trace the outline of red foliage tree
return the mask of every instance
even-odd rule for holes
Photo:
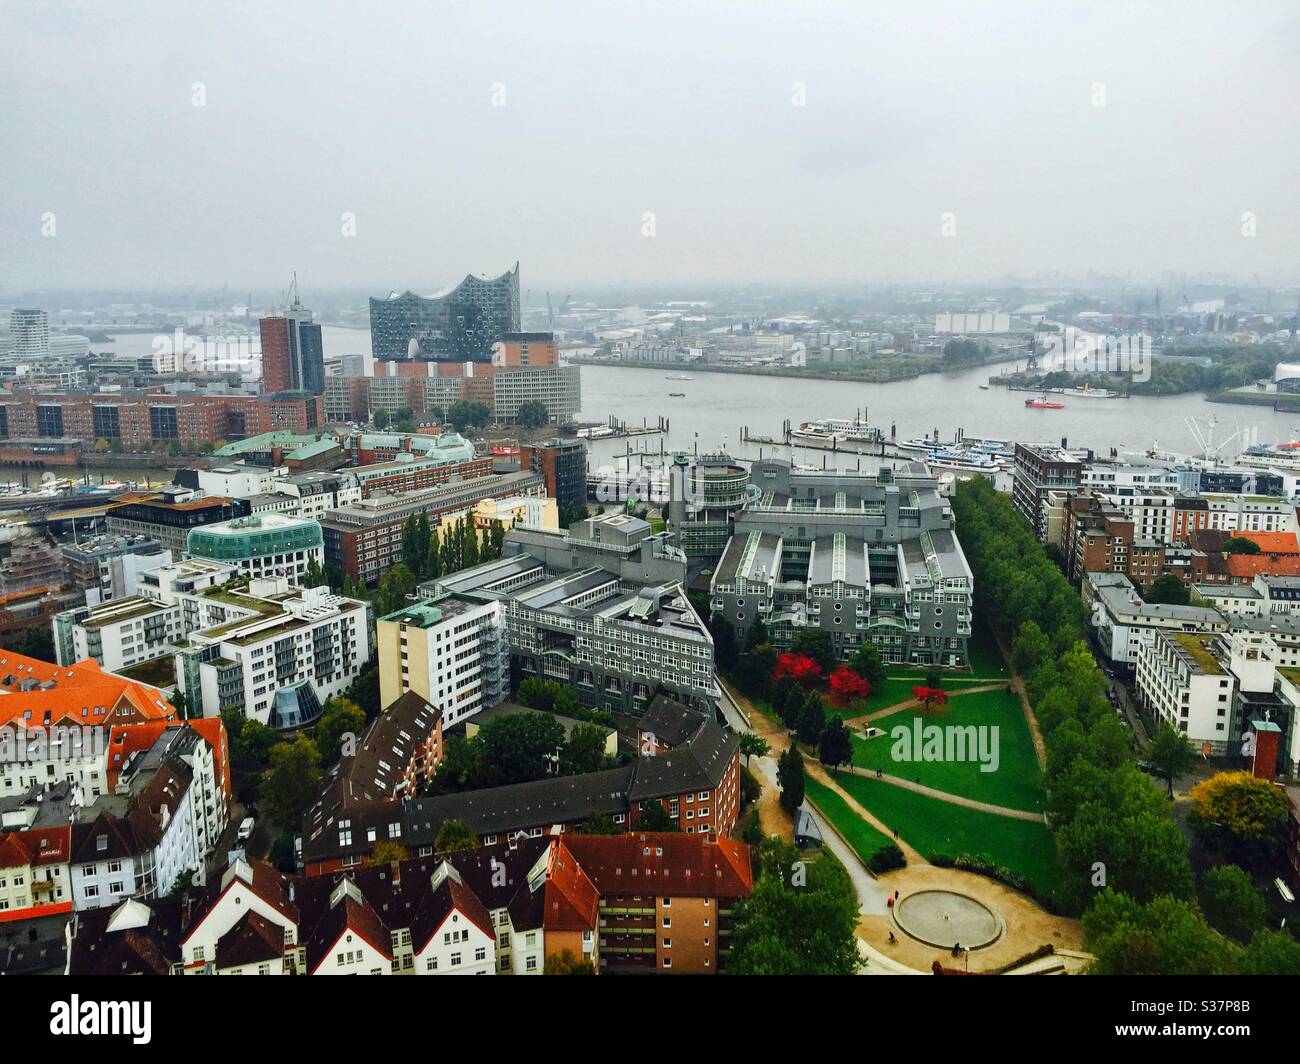
[[[829,684],[833,698],[838,705],[845,705],[856,699],[865,698],[869,691],[869,682],[847,666],[842,666],[829,676]]]
[[[922,704],[922,707],[928,710],[945,706],[948,700],[948,694],[946,690],[936,687],[931,688],[921,685],[912,688],[913,697]]]
[[[778,655],[772,678],[775,682],[790,677],[806,687],[812,686],[821,676],[821,667],[817,661],[805,655],[786,652]]]

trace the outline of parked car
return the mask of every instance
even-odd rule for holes
[[[255,818],[250,816],[243,819],[240,824],[238,829],[237,836],[238,841],[244,842],[250,839],[253,833],[255,825]]]

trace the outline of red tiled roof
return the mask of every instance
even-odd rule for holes
[[[621,836],[567,835],[563,841],[601,896],[624,894],[654,894],[683,897],[745,897],[752,891],[753,879],[748,846],[728,838],[712,839],[705,835],[670,833],[635,833]]]
[[[1261,553],[1283,555],[1300,554],[1300,546],[1297,542],[1296,534],[1291,532],[1268,531],[1266,532],[1240,532],[1232,533],[1235,537],[1246,539],[1258,545]]]
[[[543,928],[557,931],[596,930],[599,908],[599,893],[574,856],[566,847],[565,843],[558,840],[552,844],[544,893]]]
[[[1275,555],[1262,553],[1257,555],[1239,554],[1231,554],[1226,558],[1227,573],[1235,580],[1248,580],[1259,574],[1274,576],[1300,576],[1300,554]]]

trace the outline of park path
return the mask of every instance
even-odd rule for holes
[[[910,708],[920,708],[920,702],[914,698],[902,701],[864,715],[845,719],[846,726],[865,726],[869,723]],[[986,684],[965,686],[961,688],[944,688],[950,700],[966,694],[999,690],[1005,690],[1008,685],[1007,681]]]
[[[1011,808],[984,802],[926,786],[913,781],[887,774],[877,775],[875,771],[857,766],[844,766],[840,771],[847,771],[866,778],[879,780],[923,795],[975,810],[1009,818],[1035,822],[1047,823],[1045,814]]]
[[[1002,634],[989,624],[989,629],[993,634],[999,650],[1011,673],[1011,686],[1019,698],[1026,721],[1029,727],[1040,771],[1046,773],[1047,761],[1045,741],[1035,714],[1028,697],[1023,678],[1015,671],[1009,648],[1004,642]]]

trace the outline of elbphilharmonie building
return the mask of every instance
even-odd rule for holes
[[[408,291],[381,299],[370,298],[370,319],[373,355],[376,360],[461,361],[490,361],[493,343],[503,335],[520,329],[519,266],[517,262],[512,270],[491,278],[468,275],[458,285],[429,296],[421,296]]]

